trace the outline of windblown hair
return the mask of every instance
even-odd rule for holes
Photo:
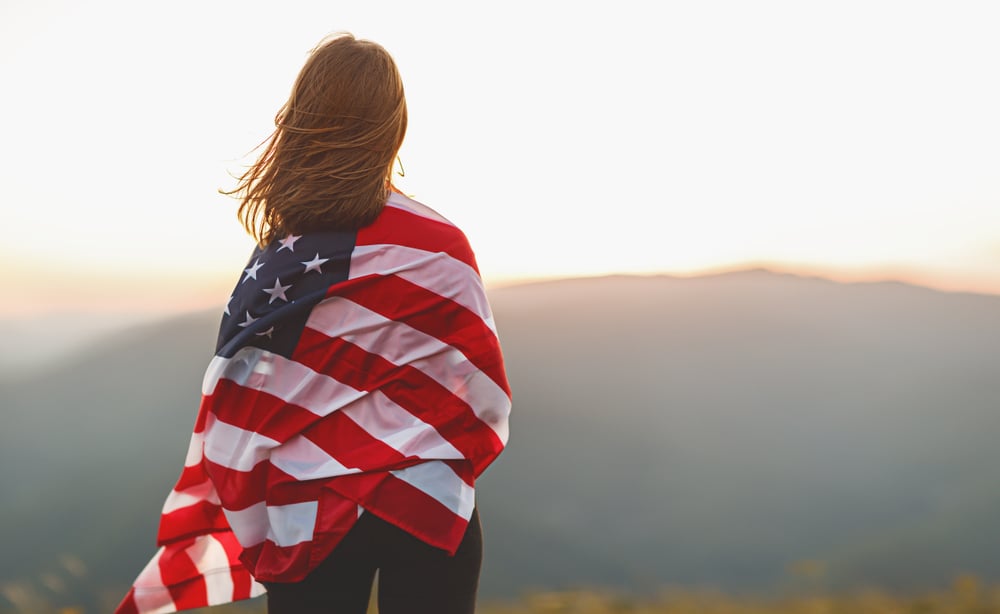
[[[392,56],[380,45],[344,33],[325,39],[312,51],[297,78],[290,97],[275,117],[275,130],[261,146],[265,147],[256,162],[240,177],[238,186],[225,194],[240,196],[239,220],[262,247],[282,234],[334,230],[354,230],[373,222],[383,208],[391,186],[391,171],[407,128],[407,111],[402,81]]]

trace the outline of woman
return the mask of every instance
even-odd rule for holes
[[[506,446],[510,395],[494,323],[472,252],[463,233],[436,212],[393,189],[390,175],[406,130],[407,114],[402,82],[391,56],[379,45],[344,34],[326,40],[310,53],[261,155],[232,193],[242,198],[238,217],[258,243],[226,304],[215,355],[204,378],[202,402],[181,477],[164,505],[158,538],[160,550],[141,573],[117,612],[169,612],[244,599],[267,592],[270,613],[365,613],[376,570],[380,613],[473,613],[483,548],[473,483]]]

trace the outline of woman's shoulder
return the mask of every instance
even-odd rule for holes
[[[435,252],[449,255],[477,270],[474,254],[465,233],[455,224],[432,208],[404,194],[394,191],[390,195],[382,213],[374,223],[359,230],[355,245],[398,245],[424,252]]]
[[[394,207],[425,218],[452,226],[455,226],[455,224],[431,207],[408,196],[400,192],[394,190],[391,191],[387,202],[387,206]]]

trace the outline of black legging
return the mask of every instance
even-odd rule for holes
[[[364,614],[367,609],[375,574],[378,569],[378,609],[381,614],[474,614],[482,556],[482,534],[478,513],[474,510],[466,533],[455,556],[433,547],[369,513],[364,513],[331,554],[302,581],[294,583],[266,583],[268,614]]]

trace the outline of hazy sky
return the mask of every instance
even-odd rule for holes
[[[253,148],[266,137],[308,50],[325,35],[342,29],[383,44],[398,61],[411,110],[400,188],[457,222],[469,236],[489,284],[527,277],[660,272],[681,274],[760,263],[848,278],[896,277],[943,288],[1000,292],[1000,2],[845,1],[531,2],[162,2],[9,0],[0,5],[0,114],[4,119],[0,180],[4,194],[0,316],[36,314],[79,306],[110,312],[204,306],[225,298],[252,246],[233,216],[237,202],[215,191],[231,187]]]

